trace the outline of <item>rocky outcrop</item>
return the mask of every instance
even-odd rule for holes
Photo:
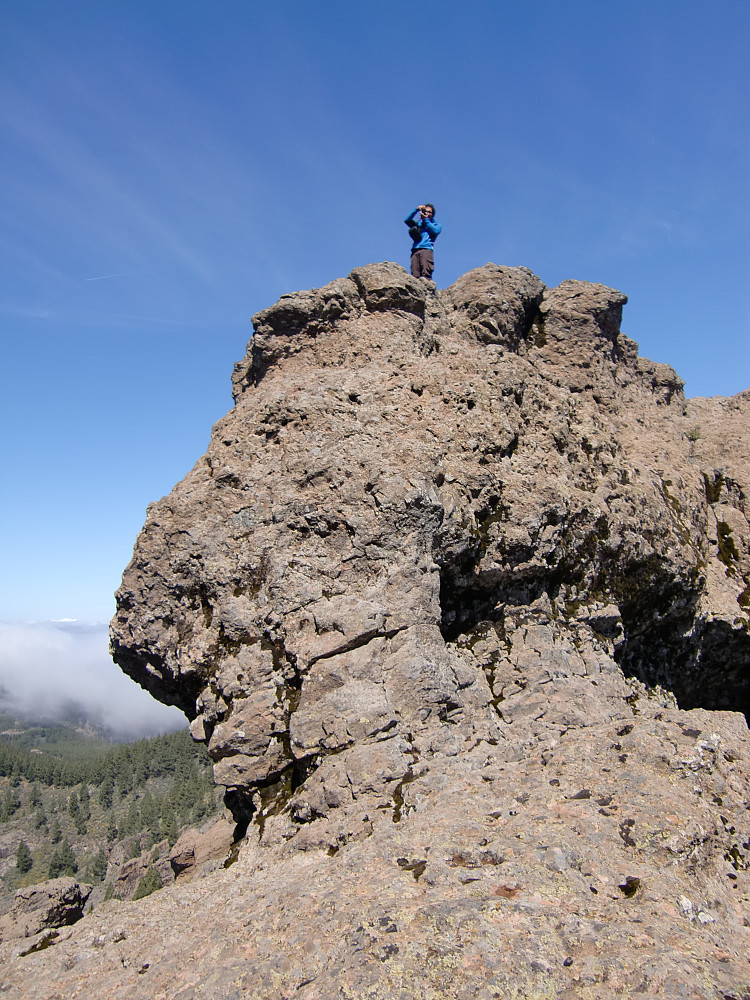
[[[169,854],[169,862],[175,878],[187,881],[220,867],[229,859],[233,846],[234,825],[225,818],[219,818],[206,829],[200,830],[191,827],[182,833]]]
[[[439,293],[391,263],[361,268],[319,290],[289,295],[254,318],[255,335],[234,374],[236,407],[216,426],[208,452],[172,494],[152,507],[120,589],[112,636],[114,658],[140,683],[187,712],[196,738],[205,739],[236,814],[247,817],[269,797],[278,803],[274,782],[292,792],[330,759],[331,768],[376,743],[399,774],[407,769],[410,742],[421,727],[461,722],[482,738],[513,739],[497,678],[509,654],[508,631],[522,610],[532,606],[627,675],[672,690],[681,706],[746,711],[750,706],[748,612],[750,553],[746,507],[749,398],[686,401],[674,370],[637,357],[637,345],[619,331],[624,295],[603,286],[569,280],[551,291],[527,269],[486,265]],[[479,634],[487,651],[481,663],[470,653]]]
[[[106,996],[176,995],[177,984],[222,996],[346,997],[641,996],[739,998],[749,989],[750,750],[745,717],[750,707],[750,535],[746,502],[750,483],[750,391],[730,399],[687,399],[673,369],[638,357],[636,344],[619,330],[625,295],[600,285],[570,280],[550,290],[527,269],[485,265],[441,292],[391,263],[363,267],[321,289],[289,295],[254,317],[255,333],[233,376],[235,407],[215,427],[207,453],[169,496],[152,505],[117,597],[111,651],[122,668],[157,697],[184,709],[196,739],[205,740],[243,839],[238,863],[192,885],[173,885],[137,905],[91,916],[96,953],[74,932],[45,961],[62,996],[70,986],[69,961],[80,985],[106,984]],[[192,948],[189,970],[174,957]],[[126,935],[131,975],[122,975]]]
[[[168,845],[165,841],[157,846],[161,849],[159,857],[153,860],[148,854],[125,860],[119,865],[113,868],[110,880],[113,895],[116,899],[123,900],[133,899],[141,882],[150,871],[157,872],[162,885],[168,884],[174,880],[174,872],[167,856],[161,856],[165,848],[168,849]]]
[[[0,920],[0,941],[34,937],[42,932],[71,925],[82,918],[87,900],[92,890],[92,885],[81,883],[70,877],[60,877],[17,890],[10,910]]]

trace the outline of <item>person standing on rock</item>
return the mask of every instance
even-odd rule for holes
[[[417,207],[404,221],[409,228],[409,234],[413,241],[411,252],[411,274],[415,277],[421,277],[431,280],[434,267],[434,242],[443,227],[435,221],[435,208],[430,202]]]

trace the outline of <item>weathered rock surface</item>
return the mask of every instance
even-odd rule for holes
[[[221,866],[227,861],[233,846],[234,827],[226,818],[221,818],[202,831],[192,828],[185,831],[176,842],[169,855],[169,861],[174,877],[185,881],[189,881]]]
[[[161,849],[159,858],[152,862],[149,854],[143,854],[137,857],[126,860],[112,870],[111,880],[113,895],[119,900],[128,900],[133,898],[141,881],[152,868],[156,871],[164,885],[174,881],[175,875],[168,856],[163,856],[165,847],[168,851],[168,845],[165,841],[158,845]]]
[[[92,890],[92,885],[81,883],[70,877],[60,877],[17,890],[10,910],[0,920],[0,940],[9,940],[32,937],[45,930],[67,926],[81,919],[86,902]]]
[[[4,988],[9,996],[446,998],[642,996],[732,998],[750,996],[750,741],[744,714],[750,710],[750,529],[750,391],[730,399],[686,400],[674,370],[638,357],[636,344],[619,331],[624,294],[575,280],[549,290],[527,269],[485,265],[440,292],[391,263],[363,267],[321,289],[289,295],[254,318],[255,335],[234,374],[235,408],[216,425],[208,451],[171,495],[152,505],[121,587],[111,636],[114,658],[138,683],[187,712],[195,737],[206,741],[244,839],[237,864],[200,881],[172,886],[137,904],[104,904],[41,956],[11,958]]]
[[[53,949],[26,958],[10,956],[0,978],[4,997],[45,1000],[201,997],[327,1000],[541,997],[743,998],[750,983],[747,872],[748,732],[739,714],[668,708],[643,695],[637,702],[620,702],[619,718],[597,720],[508,760],[507,747],[471,740],[457,727],[439,750],[427,746],[385,811],[362,806],[374,828],[371,836],[348,843],[337,852],[292,850],[290,844],[265,847],[248,836],[238,864],[186,885],[173,885],[137,903],[105,903],[61,935]],[[569,680],[558,678],[553,703],[563,712]],[[546,626],[530,625],[542,647]],[[609,696],[616,712],[615,680]]]
[[[250,791],[287,776],[293,782],[352,747],[389,740],[388,753],[409,757],[403,741],[429,723],[465,721],[484,737],[507,738],[488,666],[467,660],[460,648],[490,621],[496,626],[498,657],[507,616],[537,600],[547,602],[550,619],[590,630],[627,673],[673,690],[683,707],[750,709],[748,606],[750,548],[746,509],[750,396],[687,402],[673,369],[638,358],[636,345],[618,331],[624,294],[573,280],[549,291],[526,268],[480,267],[438,294],[394,264],[363,267],[320,290],[289,295],[254,318],[256,333],[234,376],[237,406],[216,426],[208,453],[171,495],[153,506],[120,590],[112,634],[115,659],[141,683],[182,707],[215,759],[216,780],[234,790],[237,811]]]

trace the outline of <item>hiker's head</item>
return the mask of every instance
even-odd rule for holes
[[[429,217],[434,219],[435,213],[435,208],[433,204],[429,203],[425,203],[423,207],[425,214],[429,215]]]

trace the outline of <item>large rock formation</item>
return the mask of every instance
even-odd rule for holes
[[[362,755],[368,775],[374,746],[398,775],[406,773],[419,731],[460,724],[481,737],[519,743],[513,698],[520,691],[513,675],[529,616],[584,657],[586,677],[605,666],[673,691],[681,707],[750,710],[748,467],[750,397],[687,403],[674,370],[637,357],[637,346],[618,330],[625,295],[602,286],[570,281],[550,291],[527,269],[485,265],[439,293],[391,263],[362,268],[320,290],[286,296],[254,319],[255,335],[234,374],[236,407],[216,425],[208,452],[172,494],[152,507],[120,589],[112,636],[114,658],[139,684],[186,711],[196,738],[205,739],[238,817],[287,790],[297,795],[288,815],[309,817],[299,797]]]
[[[730,399],[688,400],[673,369],[638,357],[636,344],[619,331],[624,295],[600,285],[569,281],[550,291],[527,269],[485,265],[441,292],[391,263],[363,267],[321,289],[289,295],[254,318],[255,334],[234,373],[235,407],[215,428],[207,453],[170,495],[152,506],[118,594],[111,649],[122,668],[157,697],[184,709],[196,738],[206,741],[244,840],[238,864],[198,882],[85,918],[102,947],[89,952],[79,932],[55,947],[46,972],[64,996],[74,979],[88,995],[137,996],[448,998],[642,996],[736,998],[750,992],[749,814],[750,604],[750,392]],[[131,974],[122,973],[122,943],[127,932]],[[160,927],[161,945],[136,927]]]

